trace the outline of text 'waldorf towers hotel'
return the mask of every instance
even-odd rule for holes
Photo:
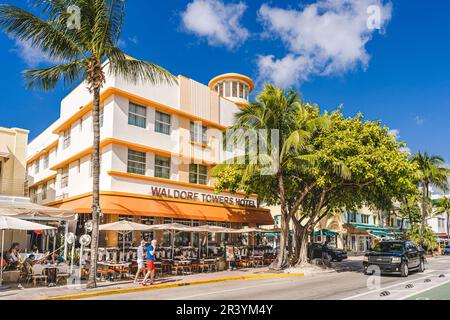
[[[118,77],[108,76],[101,94],[101,172],[100,179],[102,223],[109,223],[124,219],[147,224],[154,224],[176,222],[194,226],[206,224],[237,228],[274,224],[269,210],[258,208],[256,196],[247,197],[243,194],[214,193],[214,181],[210,174],[213,166],[220,162],[220,145],[218,137],[233,123],[235,114],[244,106],[253,88],[252,79],[239,74],[226,74],[214,78],[207,86],[180,75],[176,84],[131,84]],[[91,161],[93,134],[91,113],[92,97],[83,83],[61,101],[60,118],[30,143],[28,147],[27,176],[32,200],[45,205],[74,210],[79,214],[78,231],[90,217],[92,201],[92,178]],[[117,234],[111,233],[101,237],[100,245],[117,246]]]

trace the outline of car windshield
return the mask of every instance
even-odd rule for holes
[[[384,253],[395,252],[402,252],[404,247],[403,243],[401,242],[381,242],[379,243],[372,249],[376,252]]]

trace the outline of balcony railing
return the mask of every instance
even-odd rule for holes
[[[24,180],[14,179],[8,179],[0,178],[0,195],[12,196],[16,196],[20,197],[27,196],[26,184]]]

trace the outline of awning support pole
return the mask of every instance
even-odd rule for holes
[[[4,257],[4,236],[5,230],[2,230],[1,248],[2,255],[2,259],[3,259],[7,260]],[[2,286],[3,282],[3,266],[0,266],[0,287]]]
[[[65,222],[65,226],[64,243],[64,254],[63,256],[65,261],[67,261],[67,252],[68,248],[66,239],[68,232],[69,222],[67,221]]]

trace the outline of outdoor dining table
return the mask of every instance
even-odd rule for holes
[[[116,263],[112,262],[107,262],[99,261],[98,264],[112,269],[113,271],[114,269],[114,273],[117,274],[117,270],[120,270],[125,268],[129,268],[131,264],[131,262],[120,262]],[[112,276],[110,280],[113,281],[116,279],[114,274],[114,276]]]
[[[56,286],[57,273],[58,267],[56,264],[45,264],[43,267],[43,272],[45,272],[49,280],[49,282],[48,286],[51,287]]]

